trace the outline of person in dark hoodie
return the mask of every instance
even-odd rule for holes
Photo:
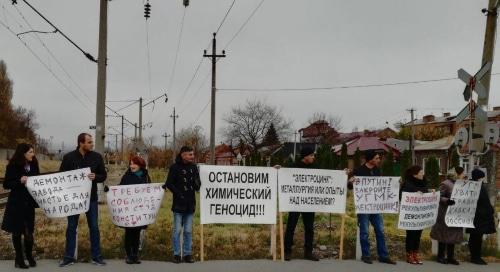
[[[175,163],[169,169],[168,176],[163,188],[168,188],[173,194],[173,201],[172,205],[173,217],[173,231],[172,235],[174,256],[173,263],[180,263],[182,260],[187,263],[193,263],[192,252],[192,225],[196,204],[196,199],[195,192],[199,191],[201,183],[197,166],[195,160],[193,149],[187,146],[183,146],[180,150]],[[181,258],[181,249],[180,240],[181,230],[183,234],[183,244],[182,248],[183,258]]]
[[[428,193],[429,191],[427,186],[427,182],[424,178],[424,172],[420,166],[414,165],[407,169],[405,173],[405,177],[404,182],[401,187],[401,192],[420,193]],[[420,243],[421,235],[423,230],[406,230],[406,259],[408,263],[413,264],[423,264],[418,254]]]
[[[130,159],[129,168],[125,174],[123,175],[119,185],[129,185],[144,184],[152,182],[151,181],[146,168],[146,163],[144,159],[138,156],[134,156]],[[138,256],[140,237],[141,230],[146,228],[148,226],[143,226],[139,227],[125,227],[125,249],[127,257],[125,262],[128,264],[140,264],[141,262]]]
[[[86,133],[80,133],[77,139],[77,149],[64,155],[60,168],[60,172],[86,168],[90,168],[91,172],[88,176],[92,183],[90,202],[89,209],[86,213],[87,223],[88,221],[91,250],[91,259],[93,264],[102,266],[106,264],[101,254],[100,243],[100,235],[98,223],[98,206],[97,183],[103,183],[107,177],[107,173],[102,156],[98,153],[93,151],[94,143],[91,135]],[[74,264],[76,260],[74,256],[76,248],[77,229],[80,215],[67,216],[68,223],[66,231],[66,243],[64,257],[58,266],[65,267]]]
[[[475,264],[482,265],[488,265],[481,257],[481,252],[483,236],[485,234],[491,234],[496,232],[494,218],[494,209],[489,200],[487,189],[485,184],[483,183],[481,187],[474,219],[474,228],[467,228],[466,232],[470,234],[468,244],[470,252],[470,261]],[[479,169],[474,169],[471,174],[473,181],[483,181],[485,177],[485,173]]]
[[[12,234],[12,240],[15,252],[15,267],[23,269],[29,268],[25,263],[23,253],[22,236],[24,236],[24,250],[30,267],[36,267],[36,262],[32,254],[34,242],[33,234],[35,221],[35,210],[38,206],[26,188],[26,183],[29,176],[35,176],[40,174],[37,159],[36,159],[33,146],[21,142],[17,147],[13,156],[10,160],[6,168],[5,180],[2,187],[10,191],[5,209],[1,229]]]
[[[390,257],[386,246],[384,232],[384,227],[382,214],[357,214],[360,243],[362,251],[362,261],[368,264],[372,264],[373,262],[370,255],[369,228],[369,223],[374,227],[376,239],[378,258],[379,262],[389,264],[397,264]],[[373,150],[365,150],[364,155],[365,163],[361,166],[353,171],[354,176],[364,177],[371,176],[380,176],[381,174],[379,167],[381,160],[380,155]],[[351,177],[348,184],[349,189],[352,189],[353,185],[352,186],[353,177]]]
[[[293,242],[294,233],[300,216],[302,215],[302,219],[304,227],[304,258],[308,260],[319,261],[319,259],[313,252],[314,224],[315,212],[289,212],[284,241],[285,248],[284,250],[285,254],[284,258],[286,261],[290,261],[291,257]],[[293,168],[313,168],[315,159],[315,151],[313,148],[305,147],[300,150],[301,160],[294,163]]]

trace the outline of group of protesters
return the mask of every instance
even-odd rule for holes
[[[4,188],[10,191],[2,223],[2,230],[11,233],[15,254],[15,267],[23,269],[37,266],[36,260],[33,255],[35,215],[35,210],[38,206],[26,188],[27,177],[40,175],[40,171],[33,145],[23,143],[18,145],[14,154],[7,165],[4,184]],[[193,149],[184,145],[180,151],[175,163],[169,169],[168,176],[163,188],[168,188],[173,194],[173,201],[172,205],[174,230],[172,234],[173,254],[173,262],[178,263],[182,262],[191,263],[195,262],[192,256],[192,223],[195,210],[195,192],[199,190],[200,182],[198,170],[194,161]],[[89,210],[86,213],[91,249],[91,262],[96,265],[107,265],[101,253],[98,219],[98,206],[97,183],[103,183],[107,177],[106,170],[102,156],[93,150],[94,143],[91,134],[83,133],[78,136],[78,147],[64,156],[59,169],[61,172],[90,167],[90,173],[88,177],[92,182]],[[151,182],[146,166],[145,160],[139,156],[131,156],[128,169],[121,179],[119,185],[145,184]],[[79,215],[67,216],[66,241],[64,256],[58,266],[63,267],[76,263],[75,254],[77,243],[77,234]],[[139,253],[140,233],[144,226],[139,227],[125,227],[125,244],[126,264],[140,264]],[[183,244],[181,249],[180,238],[183,233]],[[181,259],[181,250],[183,255]]]
[[[15,253],[15,267],[25,269],[36,266],[36,261],[33,255],[35,216],[35,210],[38,206],[26,188],[28,177],[41,175],[33,145],[23,143],[18,145],[6,168],[4,188],[10,190],[1,228],[11,234]],[[200,190],[201,182],[192,147],[184,146],[180,150],[175,162],[170,168],[163,188],[172,192],[173,232],[172,230],[173,262],[178,263],[183,262],[190,263],[194,262],[192,255],[192,237],[193,217],[196,205],[196,191]],[[97,183],[102,183],[108,178],[102,156],[93,150],[93,140],[91,134],[83,133],[78,136],[76,150],[69,152],[64,156],[59,170],[62,172],[90,167],[88,177],[92,182],[90,205],[86,215],[89,231],[92,264],[106,265],[101,252],[98,213]],[[448,227],[444,219],[447,207],[456,204],[451,197],[455,181],[467,178],[477,181],[484,181],[485,173],[478,169],[473,170],[470,177],[465,177],[464,169],[456,166],[448,172],[447,179],[440,184],[439,190],[441,196],[436,224],[432,228],[431,237],[439,242],[437,259],[438,263],[458,265],[454,252],[454,245],[463,242],[463,228]],[[494,209],[490,203],[484,183],[481,188],[474,221],[474,228],[467,230],[469,237],[470,261],[475,264],[485,265],[486,263],[481,257],[483,235],[495,233]],[[361,260],[365,263],[372,264],[373,260],[370,253],[369,224],[373,226],[376,238],[378,261],[387,264],[397,264],[390,256],[385,241],[383,218],[382,214],[357,214],[360,242],[362,254]],[[293,237],[300,215],[304,226],[304,259],[318,261],[319,257],[313,252],[314,226],[315,213],[311,212],[289,212],[284,241],[284,260],[289,261],[292,257]],[[131,156],[127,170],[122,177],[119,186],[151,183],[145,160],[139,156]],[[364,164],[355,170],[345,169],[348,176],[348,188],[352,189],[354,176],[381,176],[380,166],[381,155],[371,149],[364,152]],[[429,187],[421,167],[414,164],[406,170],[400,192],[416,192],[425,193],[435,190]],[[75,255],[79,215],[67,216],[66,242],[64,256],[59,266],[64,267],[76,263]],[[130,264],[141,264],[139,256],[140,233],[146,226],[139,227],[125,227],[125,263]],[[406,261],[411,264],[420,265],[419,248],[422,230],[406,230]],[[315,150],[304,146],[300,152],[300,159],[296,161],[292,167],[299,168],[314,168]],[[181,233],[183,242],[181,246]],[[109,190],[105,185],[104,190]]]

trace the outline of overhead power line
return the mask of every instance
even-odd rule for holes
[[[223,48],[226,49],[234,40],[240,33],[245,27],[258,10],[261,7],[265,0],[261,0],[261,1],[252,12],[250,15],[241,26],[238,30],[232,37],[229,41]]]
[[[66,91],[67,91],[93,116],[95,116],[95,113],[76,95],[62,80],[39,56],[35,52],[26,42],[16,35],[16,33],[8,26],[2,21],[0,21],[0,25],[1,25],[9,32],[21,42],[29,51],[49,72]]]
[[[62,63],[43,41],[38,34],[34,33],[36,34],[34,35],[39,42],[44,48],[47,52],[57,64],[64,73],[70,80],[79,90],[89,102],[93,105],[95,105],[94,101],[84,90],[69,73]],[[28,26],[29,28],[34,29],[33,27],[18,7],[14,5],[15,8],[19,15]],[[20,33],[16,35],[19,37]]]
[[[44,20],[50,25],[68,41],[80,51],[84,54],[86,58],[93,62],[97,63],[97,60],[89,53],[84,50],[72,40],[57,27],[42,14],[26,0],[21,0],[27,5]]]
[[[167,90],[170,91],[173,83],[175,74],[178,57],[181,43],[184,25],[184,23],[186,12],[186,8],[184,8],[183,14],[180,25],[180,29],[178,38],[176,51],[175,55],[174,62],[172,69],[171,76],[170,74],[169,84]]]
[[[323,87],[318,87],[296,88],[224,88],[218,89],[219,91],[238,92],[245,92],[249,91],[254,92],[263,92],[286,91],[312,91],[329,90],[346,89],[363,88],[382,87],[387,86],[408,85],[429,83],[436,82],[450,81],[457,80],[457,77],[452,77],[448,78],[433,79],[413,81],[397,82],[387,83],[356,85],[335,86]],[[500,74],[500,73],[494,73],[491,75],[496,75]]]
[[[225,21],[234,5],[236,0],[233,0],[225,15],[220,23],[220,24],[215,33],[218,34],[218,33]]]

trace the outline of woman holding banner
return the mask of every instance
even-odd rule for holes
[[[33,146],[28,144],[23,143],[18,145],[14,154],[10,160],[6,168],[5,180],[3,186],[6,189],[10,191],[3,218],[2,229],[12,234],[12,239],[15,252],[15,268],[28,269],[24,260],[23,251],[23,246],[21,237],[24,236],[24,250],[30,267],[36,267],[36,262],[33,257],[32,252],[34,241],[33,234],[34,230],[35,210],[38,206],[26,188],[26,183],[29,176],[34,176],[39,175],[39,167],[35,155]]]
[[[470,252],[471,263],[482,265],[488,264],[481,258],[481,252],[483,236],[485,234],[491,234],[496,232],[494,218],[494,209],[490,202],[485,184],[482,184],[480,192],[474,219],[474,228],[469,228],[465,231],[470,234],[468,244]],[[483,181],[485,177],[485,173],[479,169],[474,169],[471,174],[473,181]]]
[[[420,166],[414,165],[406,170],[404,183],[403,183],[401,188],[401,192],[409,192],[413,193],[417,192],[422,193],[427,193],[429,190],[427,186],[427,182],[424,178],[424,172]],[[418,254],[422,230],[406,230],[406,259],[408,263],[413,264],[424,264],[420,259]]]
[[[445,221],[445,217],[448,206],[454,205],[455,201],[451,199],[451,194],[452,194],[455,181],[464,179],[464,168],[460,167],[455,167],[454,169],[450,169],[447,174],[447,179],[440,184],[440,201],[436,223],[432,228],[430,236],[433,239],[438,241],[438,251],[437,262],[444,264],[448,264],[459,265],[459,262],[454,257],[454,252],[455,244],[463,242],[463,228],[457,227],[448,227]],[[445,250],[447,253],[447,257],[445,260]]]
[[[150,183],[151,181],[146,168],[146,163],[144,159],[138,156],[134,156],[130,159],[129,168],[123,176],[119,185],[130,185]],[[146,228],[148,226],[143,226],[139,227],[125,227],[125,239],[126,263],[129,264],[140,264],[141,262],[138,256],[140,237],[141,230]]]

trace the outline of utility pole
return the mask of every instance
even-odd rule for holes
[[[137,135],[138,127],[136,122],[134,125],[134,140],[136,143],[137,139]]]
[[[482,12],[486,14],[487,18],[486,25],[484,42],[482,60],[481,66],[482,66],[489,62],[493,64],[495,47],[496,33],[498,13],[498,8],[500,4],[500,1],[496,0],[489,0],[488,6],[487,10],[483,9]],[[491,77],[491,69],[489,69],[481,81],[484,86],[486,90],[486,95],[485,99],[478,99],[478,104],[487,110],[489,102],[489,98]],[[490,198],[490,202],[494,205],[495,201],[496,189],[495,182],[488,182],[488,191]],[[473,161],[473,156],[469,157],[469,161]]]
[[[124,117],[125,116],[121,115],[121,152],[120,163],[122,163],[124,155]]]
[[[415,138],[414,121],[415,121],[414,116],[415,109],[414,108],[410,108],[408,111],[410,112],[411,116],[411,131],[410,146],[409,146],[411,154],[411,164],[414,165],[416,164],[415,159],[416,161],[415,154]]]
[[[165,138],[165,150],[167,150],[168,144],[168,137],[172,136],[171,135],[166,133],[166,132],[161,136]]]
[[[176,116],[175,108],[174,106],[173,110],[173,114],[170,116],[173,120],[173,149],[172,147],[174,154],[176,151],[176,119],[180,117],[177,114]],[[174,162],[175,160],[175,155],[174,157]]]
[[[120,134],[115,134],[115,149],[118,154],[118,135]]]
[[[224,49],[222,52],[222,55],[216,55],[216,33],[213,33],[212,48],[212,55],[207,55],[206,49],[203,56],[206,57],[211,58],[212,64],[212,75],[211,98],[211,115],[210,138],[210,164],[215,165],[215,124],[216,102],[216,66],[217,58],[221,58],[226,57]],[[175,133],[174,138],[175,140]]]
[[[105,129],[105,123],[106,79],[107,46],[107,38],[108,0],[100,0],[100,10],[99,33],[98,60],[97,92],[96,109],[96,126],[95,149],[98,153],[104,153]]]
[[[482,66],[489,62],[493,63],[494,55],[496,32],[498,12],[498,6],[500,3],[498,0],[489,0],[488,9],[483,9],[482,11],[487,17],[485,34],[483,50],[482,61],[481,66]],[[478,104],[487,108],[489,100],[489,93],[491,77],[491,68],[484,76],[481,81],[484,86],[486,90],[486,97],[482,99],[478,99]]]
[[[141,143],[143,139],[142,136],[143,124],[142,111],[143,107],[142,104],[143,100],[141,96],[139,99],[139,140]]]

